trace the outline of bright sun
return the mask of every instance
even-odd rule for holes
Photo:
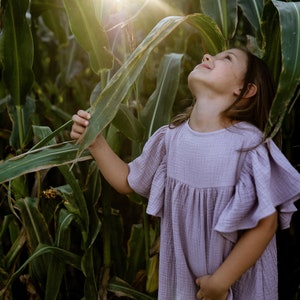
[[[153,19],[158,19],[155,22],[167,16],[174,15],[181,15],[181,13],[165,2],[160,0],[102,0],[101,4],[95,0],[95,3],[99,3],[99,11],[105,12],[104,13],[103,17],[109,20],[109,24],[108,28],[112,29],[119,25],[123,25],[129,21],[138,18],[140,22],[149,23]]]

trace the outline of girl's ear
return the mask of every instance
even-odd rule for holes
[[[257,87],[254,83],[250,83],[249,82],[248,87],[243,97],[244,98],[250,98],[254,96],[255,94],[256,96],[257,91]]]
[[[257,92],[257,87],[254,83],[250,83],[249,82],[248,87],[242,98],[246,98],[247,99],[253,97]],[[240,88],[239,90],[234,93],[237,97],[240,94],[241,90]]]

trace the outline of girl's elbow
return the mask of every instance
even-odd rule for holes
[[[272,231],[275,233],[277,231],[278,227],[278,212],[276,211],[272,216],[272,220],[271,225]]]
[[[128,188],[124,189],[123,189],[119,191],[119,193],[125,195],[130,194],[134,191],[132,189]]]
[[[133,191],[129,184],[124,184],[126,185],[120,186],[115,188],[118,193],[125,195],[132,193]]]
[[[269,216],[261,220],[261,225],[265,227],[266,230],[272,234],[272,235],[276,233],[278,226],[278,213],[277,211],[275,212]]]

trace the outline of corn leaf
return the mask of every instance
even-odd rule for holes
[[[45,24],[55,35],[61,44],[65,44],[67,41],[67,34],[66,30],[67,28],[68,20],[64,11],[62,1],[60,0],[52,0],[50,5],[49,3],[47,8],[47,3],[43,3],[43,5],[36,1],[34,1],[34,7],[35,11],[40,6],[44,9],[42,13],[42,17]]]
[[[45,300],[56,299],[59,293],[60,288],[65,270],[65,262],[58,259],[53,254],[50,258],[50,261],[48,270],[46,286],[45,293]],[[69,250],[70,246],[70,237],[71,231],[70,226],[76,217],[75,215],[70,213],[64,209],[59,210],[58,224],[58,228],[56,232],[56,238],[55,245],[60,248],[67,250]]]
[[[300,92],[300,2],[293,2],[271,1],[264,10],[264,16],[265,20],[270,19],[273,26],[269,26],[273,32],[272,41],[268,39],[269,49],[273,47],[279,51],[276,41],[280,41],[281,55],[281,69],[276,96],[271,109],[269,121],[266,127],[265,134],[273,137],[277,133],[281,126],[282,122],[286,115],[293,105],[296,99],[299,98]],[[276,57],[277,51],[269,51],[270,55],[268,62],[273,61],[273,65],[278,67],[280,63]],[[278,36],[274,36],[274,32],[279,34]],[[279,18],[279,22],[276,23],[276,18]],[[268,32],[264,33],[267,37]]]
[[[138,291],[122,280],[118,278],[112,278],[109,282],[108,286],[108,290],[112,292],[118,296],[119,297],[125,296],[133,299],[140,300],[155,300],[156,298],[150,296],[142,293]]]
[[[81,257],[69,251],[45,244],[39,244],[35,251],[13,275],[10,279],[10,282],[13,281],[19,277],[21,273],[29,263],[31,263],[41,256],[46,254],[50,254],[55,255],[58,259],[67,264],[79,270],[81,269]]]
[[[74,145],[70,143],[62,143],[57,145],[47,146],[43,147],[36,150],[25,153],[7,160],[0,164],[0,183],[16,178],[20,176],[28,173],[50,168],[58,166],[62,166],[79,161],[83,161],[91,159],[90,153],[86,150],[79,159],[77,155],[78,150],[78,146]]]
[[[218,25],[222,32],[226,40],[228,41],[234,36],[236,29],[238,17],[237,19],[238,8],[237,5],[237,0],[213,0],[215,1],[207,0],[200,0],[201,10],[207,15],[214,19]]]
[[[68,17],[70,23],[70,27],[80,45],[86,50],[89,55],[90,59],[90,63],[93,70],[97,75],[103,70],[112,68],[113,62],[113,57],[109,50],[109,45],[107,36],[103,28],[100,24],[96,17],[93,0],[64,0],[65,7]]]
[[[84,294],[86,299],[98,299],[98,292],[94,266],[93,255],[93,247],[90,247],[86,252],[83,257],[81,267],[82,265],[82,270],[86,278],[85,280],[84,289]]]
[[[253,1],[245,0],[237,0],[238,6],[240,6],[242,10],[244,15],[255,30],[258,33],[260,29],[260,23],[263,10],[264,2],[264,0],[251,0]]]
[[[132,282],[138,271],[140,270],[141,266],[141,262],[144,258],[144,254],[143,250],[145,246],[145,231],[142,225],[143,224],[134,224],[131,228],[130,239],[129,237],[128,244],[128,267],[126,277],[126,279],[127,277],[129,282]]]
[[[147,103],[141,114],[141,118],[142,122],[148,130],[147,135],[147,139],[160,127],[165,124],[169,123],[171,116],[172,109],[175,99],[179,82],[180,77],[181,61],[183,56],[182,54],[170,53],[172,54],[165,55],[161,63],[159,68],[158,73],[157,85],[155,90],[147,102]]]
[[[4,9],[3,24],[2,32],[0,37],[1,39],[2,49],[3,79],[15,105],[21,107],[25,102],[27,93],[30,91],[34,78],[32,69],[33,61],[33,40],[29,26],[25,16],[29,4],[29,0],[8,0]]]
[[[101,222],[99,218],[98,209],[97,204],[102,191],[102,185],[100,172],[94,160],[89,165],[89,167],[86,178],[86,182],[84,187],[85,193],[84,193],[89,213],[90,225],[89,234],[87,244],[88,248],[92,246],[97,238],[101,228]]]
[[[35,112],[36,107],[34,99],[26,96],[26,100],[22,106],[14,105],[12,101],[9,101],[7,106],[9,115],[13,125],[13,128],[10,137],[10,144],[16,149],[23,149],[32,138],[32,126],[31,119]],[[12,100],[12,96],[8,98]]]
[[[27,197],[26,198],[17,200],[17,205],[20,210],[23,224],[26,231],[27,239],[28,244],[29,242],[29,248],[33,250],[41,243],[45,244],[52,245],[52,238],[49,232],[49,230],[44,218],[38,208],[38,199]],[[42,257],[32,262],[31,267],[32,275],[34,279],[43,284],[43,280],[47,274],[49,263],[48,257]]]
[[[145,129],[142,123],[136,118],[132,112],[126,105],[122,104],[120,104],[119,109],[116,114],[115,118],[112,120],[112,124],[121,132],[130,139],[134,141],[142,141],[144,137],[145,133]]]
[[[26,242],[26,238],[24,230],[20,231],[18,236],[17,238],[12,245],[10,249],[6,255],[4,259],[4,262],[7,269],[10,269],[11,267],[18,257],[23,248],[23,247]]]

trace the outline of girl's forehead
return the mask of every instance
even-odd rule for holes
[[[216,55],[216,56],[221,55],[227,54],[231,54],[237,57],[244,57],[242,58],[246,57],[246,53],[242,50],[235,48],[231,48],[233,49],[229,49],[221,52]]]

